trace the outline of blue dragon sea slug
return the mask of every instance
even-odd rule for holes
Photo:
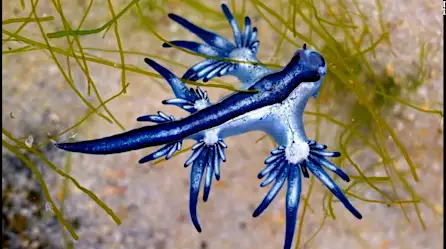
[[[191,154],[184,164],[185,168],[191,164],[190,183],[190,198],[189,207],[191,219],[197,231],[201,232],[197,214],[197,205],[200,186],[204,180],[203,201],[208,200],[213,178],[220,180],[220,164],[226,160],[225,151],[227,147],[224,141],[225,138],[256,130],[265,132],[279,145],[265,161],[265,167],[258,175],[259,179],[265,178],[260,186],[272,185],[266,196],[254,212],[252,216],[257,217],[267,208],[282,187],[287,181],[286,204],[286,214],[285,249],[291,248],[296,224],[301,191],[302,177],[309,178],[309,171],[322,182],[343,204],[356,218],[361,219],[361,215],[348,200],[342,191],[327,173],[326,169],[335,173],[345,181],[349,181],[349,176],[326,158],[339,157],[341,153],[327,151],[327,146],[307,138],[303,121],[303,112],[310,97],[316,97],[327,71],[326,63],[322,55],[304,46],[296,51],[284,69],[274,71],[261,65],[256,57],[259,42],[257,38],[257,29],[251,25],[250,17],[245,17],[244,31],[241,30],[227,6],[223,4],[222,9],[233,30],[234,36],[234,43],[214,33],[199,27],[176,14],[169,14],[170,18],[199,37],[204,43],[180,40],[166,42],[163,47],[177,46],[203,55],[208,57],[185,72],[182,78],[195,81],[202,80],[206,82],[215,77],[230,75],[237,77],[243,89],[255,90],[255,92],[235,92],[217,102],[211,103],[206,92],[199,88],[194,89],[186,87],[182,80],[167,69],[146,57],[145,62],[162,75],[172,88],[175,98],[163,101],[164,104],[175,105],[189,112],[189,116],[179,119],[162,112],[139,117],[138,121],[155,123],[156,125],[146,126],[115,135],[98,139],[71,143],[56,143],[57,147],[67,151],[91,154],[107,154],[120,153],[149,147],[163,145],[159,149],[138,161],[144,163],[163,157],[168,159],[181,149],[183,140],[191,139],[196,141]]]

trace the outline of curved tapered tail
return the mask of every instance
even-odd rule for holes
[[[139,121],[150,121],[163,124],[152,126],[148,126],[128,131],[120,134],[98,139],[71,143],[60,143],[54,144],[59,148],[67,151],[91,154],[114,154],[154,146],[172,143],[176,144],[185,137],[198,131],[190,128],[190,122],[195,121],[192,119],[175,121],[165,114],[159,114],[158,116],[150,115],[138,118]],[[163,76],[169,83],[177,97],[184,98],[188,100],[194,101],[198,98],[176,76],[167,69],[152,60],[146,58],[145,61],[148,64]],[[189,129],[185,128],[180,127],[189,127]]]
[[[241,93],[236,93],[219,103],[204,109],[180,120],[160,124],[152,126],[147,126],[135,129],[119,134],[99,139],[70,143],[59,143],[55,145],[59,148],[67,151],[91,154],[114,154],[149,147],[177,142],[189,136],[199,132],[219,125],[235,117],[257,108],[259,104],[264,105],[261,101],[254,102],[247,106],[241,106],[242,108],[236,108],[242,103],[247,103],[244,100],[251,98],[251,94]]]
[[[67,151],[91,154],[112,154],[135,150],[147,147],[156,146],[183,139],[183,135],[170,127],[171,125],[167,124],[163,125],[152,126],[148,126],[131,130],[130,131],[115,135],[98,139],[69,143],[60,143],[54,144],[59,148]]]

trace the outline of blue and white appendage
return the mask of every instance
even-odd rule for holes
[[[242,31],[228,7],[223,3],[221,7],[232,28],[234,36],[234,43],[219,35],[195,25],[180,16],[173,14],[168,14],[171,19],[199,37],[205,44],[192,41],[177,40],[164,43],[162,47],[171,47],[171,45],[186,49],[204,56],[210,57],[196,64],[186,71],[182,78],[197,81],[201,79],[205,82],[215,77],[220,77],[226,75],[231,75],[237,77],[245,88],[249,87],[250,85],[263,76],[273,71],[261,65],[257,64],[259,61],[256,57],[259,44],[257,37],[257,28],[253,27],[249,17],[245,17],[244,30]]]
[[[285,243],[284,248],[291,248],[297,221],[298,208],[300,200],[302,175],[307,178],[309,177],[308,170],[320,180],[341,202],[356,218],[361,219],[362,215],[358,212],[348,200],[341,189],[326,172],[324,168],[329,170],[335,173],[348,183],[350,180],[346,173],[345,173],[333,163],[326,159],[326,157],[336,157],[340,156],[340,152],[329,152],[324,150],[328,147],[324,145],[318,144],[312,140],[308,140],[309,150],[308,158],[297,163],[290,163],[286,155],[286,147],[280,146],[276,149],[272,151],[270,156],[265,161],[266,166],[258,175],[259,179],[265,178],[260,186],[264,187],[274,182],[264,199],[254,212],[253,215],[255,217],[259,216],[269,205],[287,180],[288,183],[286,197],[286,220]]]
[[[184,165],[186,167],[192,164],[192,168],[190,178],[190,196],[189,207],[191,219],[197,231],[201,232],[201,227],[198,220],[197,211],[197,205],[199,192],[202,180],[204,175],[204,190],[203,201],[206,202],[209,196],[212,182],[212,178],[214,175],[217,181],[220,179],[220,168],[221,162],[226,162],[225,150],[227,147],[222,138],[217,137],[216,141],[210,141],[205,134],[192,137],[198,142],[192,147],[192,154],[186,161]],[[145,62],[157,71],[160,75],[164,77],[171,87],[174,93],[176,98],[162,101],[163,104],[177,106],[187,111],[192,114],[211,105],[207,92],[198,87],[195,89],[189,88],[178,78],[168,70],[150,59],[145,59]],[[175,153],[182,149],[182,140],[166,145],[140,160],[139,163],[145,163],[163,157],[167,160],[171,158]],[[137,121],[148,121],[160,124],[161,123],[175,121],[175,117],[159,111],[157,115],[148,115],[137,118]]]

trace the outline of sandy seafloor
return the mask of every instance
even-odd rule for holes
[[[256,178],[271,147],[266,143],[254,143],[263,134],[254,132],[227,140],[227,162],[222,165],[222,180],[214,185],[208,203],[200,201],[198,210],[203,232],[197,233],[190,222],[188,212],[189,170],[182,166],[188,154],[183,154],[159,165],[139,165],[138,160],[152,149],[109,156],[73,155],[72,174],[83,186],[93,191],[123,218],[123,224],[118,226],[82,192],[70,184],[71,193],[66,202],[67,217],[79,223],[77,230],[80,239],[74,244],[77,249],[108,249],[114,248],[137,249],[167,249],[282,248],[284,236],[284,189],[260,218],[252,218],[252,212],[268,191],[259,187],[260,181]],[[425,248],[436,249],[443,248],[443,130],[439,116],[425,114],[406,107],[401,113],[405,117],[390,123],[420,169],[420,182],[413,185],[421,195],[435,207],[436,213],[424,205],[419,205],[428,229],[422,229],[412,208],[407,212],[412,222],[408,223],[398,206],[386,207],[385,205],[353,201],[364,217],[361,221],[357,220],[338,203],[334,204],[337,220],[328,219],[319,235],[303,248],[326,249],[350,248],[413,249]],[[17,136],[24,137],[32,135],[39,139],[41,132],[49,127],[57,132],[67,128],[85,114],[86,108],[67,86],[57,68],[44,52],[35,52],[2,56],[3,126]],[[394,50],[399,58],[390,57],[386,48],[378,49],[378,62],[391,65],[394,74],[405,74],[418,64],[419,44],[422,39],[435,50],[426,61],[430,77],[409,99],[442,110],[443,98],[443,26],[440,3],[437,7],[432,1],[399,1],[383,0],[384,18],[395,26],[390,34]],[[135,120],[138,116],[162,110],[175,115],[185,115],[181,110],[161,105],[161,100],[171,98],[171,93],[160,87],[164,81],[128,72],[127,80],[131,83],[127,94],[109,103],[108,107],[127,130],[140,125]],[[145,32],[122,26],[127,25],[123,20],[120,27],[124,49],[156,54],[191,66],[198,59],[179,51],[163,49],[160,41]],[[3,148],[4,171],[2,175],[2,184],[15,186],[17,194],[13,202],[19,209],[11,212],[29,214],[28,204],[20,204],[25,195],[20,189],[38,189],[37,185],[22,177],[24,170],[15,159],[8,157]],[[120,91],[121,72],[110,67],[89,63],[90,73],[105,99]],[[310,206],[316,211],[307,213],[302,233],[302,241],[306,241],[317,229],[322,218],[321,199],[325,189],[316,181],[314,193]],[[59,227],[47,220],[42,226],[40,217],[29,222],[34,238],[45,237],[51,246],[39,248],[62,248],[62,238]],[[96,117],[83,125],[75,139],[95,138],[121,132],[118,127]],[[278,39],[261,19],[253,17],[254,23],[260,30],[259,59],[268,60]],[[167,38],[190,40],[193,36],[162,16],[156,28]],[[116,40],[111,31],[103,40],[100,35],[81,37],[84,47],[116,48]],[[95,27],[109,19],[107,1],[95,1],[91,20],[85,25]],[[63,1],[66,16],[76,24],[89,1]],[[24,16],[27,12],[20,11],[20,1],[13,3],[2,1],[3,19]],[[178,13],[196,22],[203,21],[186,7],[177,3],[166,6],[166,11]],[[60,191],[62,182],[48,168],[43,171],[55,198]],[[65,154],[50,148],[44,151],[59,167],[63,167]],[[50,1],[42,0],[37,11],[42,15],[57,15]],[[72,74],[77,85],[85,95],[85,79],[77,68]],[[142,57],[128,55],[125,62],[147,68]],[[36,25],[30,25],[23,33],[35,38],[41,36]],[[93,52],[103,58],[119,61],[118,54]],[[368,2],[363,0],[363,7],[371,19],[376,17]],[[212,89],[210,93],[212,100],[224,96],[225,91]],[[40,242],[20,241],[22,248],[38,246]],[[377,194],[365,187],[362,194],[375,199]],[[209,7],[219,11],[219,1],[209,1]],[[169,66],[178,76],[184,72],[184,68]],[[117,12],[125,1],[113,1]],[[336,143],[328,137],[322,142],[332,146]],[[304,180],[303,193],[308,190],[309,180]],[[50,25],[50,30],[59,30],[60,26]],[[46,217],[49,211],[41,209],[40,213]],[[223,34],[231,38],[229,28]],[[128,15],[123,18],[131,23]],[[324,130],[331,130],[328,124]]]

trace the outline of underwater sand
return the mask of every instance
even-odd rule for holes
[[[203,230],[201,234],[196,232],[190,221],[188,212],[189,170],[182,167],[188,152],[158,165],[139,165],[138,160],[153,149],[108,156],[73,155],[71,174],[85,187],[93,191],[123,219],[122,226],[116,226],[112,219],[80,190],[70,185],[71,193],[65,202],[66,216],[79,222],[78,234],[80,238],[74,245],[79,249],[107,249],[111,248],[140,249],[169,249],[282,248],[284,237],[284,199],[283,190],[262,216],[254,219],[251,214],[268,190],[259,187],[260,182],[256,176],[272,146],[266,142],[254,143],[263,134],[256,132],[227,140],[227,162],[222,165],[222,180],[214,185],[207,203],[199,202],[198,213]],[[44,53],[36,51],[2,57],[3,97],[3,126],[18,137],[33,135],[39,139],[40,130],[49,127],[57,132],[70,126],[86,113],[86,108],[68,87],[54,63]],[[353,199],[353,203],[364,216],[359,222],[338,203],[334,204],[337,220],[327,219],[322,230],[305,248],[339,249],[343,248],[416,249],[422,248],[439,249],[443,244],[443,216],[435,214],[424,205],[419,205],[428,230],[422,230],[413,208],[408,209],[408,215],[412,222],[408,223],[399,207],[362,202]],[[442,18],[439,7],[428,1],[403,1],[383,0],[384,19],[395,26],[390,35],[397,58],[389,58],[388,48],[377,49],[377,64],[390,64],[394,74],[404,74],[418,62],[419,43],[422,38],[437,51],[427,61],[431,76],[416,93],[407,98],[417,103],[443,104],[443,63]],[[397,104],[394,110],[404,117],[390,123],[415,161],[424,170],[418,170],[420,182],[413,185],[423,197],[443,212],[443,132],[438,115],[430,115],[406,108],[400,112]],[[126,79],[130,84],[127,94],[106,105],[127,130],[141,125],[136,122],[136,117],[161,110],[180,116],[186,114],[177,108],[162,105],[161,101],[171,97],[171,93],[160,86],[164,81],[129,72]],[[172,49],[163,49],[159,40],[142,30],[131,28],[132,18],[126,15],[120,25],[122,43],[125,49],[161,55],[191,66],[198,58]],[[89,62],[90,74],[105,100],[121,90],[121,71]],[[314,195],[309,204],[313,212],[308,210],[303,227],[301,245],[317,230],[323,217],[321,199],[326,190],[316,179],[314,186]],[[78,140],[101,137],[120,132],[119,127],[108,123],[96,116],[83,125],[76,136]],[[268,25],[255,16],[252,23],[259,28],[259,58],[265,62],[272,53],[278,38],[271,35]],[[192,40],[193,36],[165,17],[158,17],[157,30],[169,39]],[[80,37],[84,47],[116,48],[116,40],[111,29],[105,39],[98,35]],[[96,27],[109,19],[108,9],[105,1],[95,2],[91,15],[98,19],[87,21],[86,27]],[[64,1],[65,14],[69,20],[78,20],[89,1]],[[24,16],[27,12],[21,10],[20,3],[3,3],[3,19]],[[167,12],[175,12],[197,23],[201,18],[176,3],[166,6]],[[60,192],[62,180],[47,168],[44,174],[55,197]],[[57,15],[49,0],[42,0],[38,9],[39,15]],[[41,228],[42,233],[52,233],[53,248],[58,248],[63,241],[61,233],[56,230]],[[76,84],[85,94],[86,86],[82,72],[77,68],[72,72]],[[126,56],[126,63],[146,68],[142,56]],[[36,25],[31,24],[22,32],[37,39],[41,36]],[[50,149],[44,153],[56,155],[57,166],[63,167],[65,154]],[[119,54],[91,52],[113,61],[119,61]],[[222,97],[227,91],[210,89],[211,101]],[[366,186],[361,195],[374,199],[380,197]],[[322,133],[323,142],[333,149],[335,143],[332,136],[325,137]],[[116,12],[129,1],[112,1]],[[207,0],[208,7],[219,11],[219,2]],[[177,75],[184,73],[184,68],[168,66]],[[307,193],[310,180],[306,179],[303,184],[303,193]],[[232,37],[228,26],[223,33],[225,37]],[[48,31],[60,30],[60,26],[50,25]],[[367,0],[361,0],[364,9],[369,9]],[[374,11],[368,11],[369,18],[376,18]],[[331,125],[327,124],[321,130],[329,130]],[[2,174],[2,183],[9,177]],[[371,163],[364,156],[364,164]],[[8,180],[9,184],[15,184],[15,180]]]

